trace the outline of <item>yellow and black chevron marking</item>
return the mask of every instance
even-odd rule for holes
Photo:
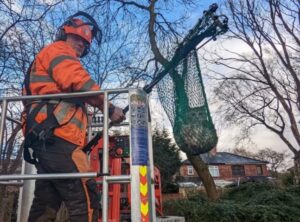
[[[139,170],[140,176],[140,190],[141,208],[141,221],[144,222],[149,222],[149,211],[148,194],[148,190],[147,173],[147,166],[140,166]]]

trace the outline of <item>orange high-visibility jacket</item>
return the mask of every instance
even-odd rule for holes
[[[57,41],[45,47],[36,57],[32,66],[30,74],[29,87],[32,95],[40,95],[73,92],[79,92],[99,90],[100,88],[94,81],[83,67],[78,59],[74,50],[65,41]],[[61,126],[54,130],[54,135],[55,135],[77,145],[82,146],[84,145],[86,135],[87,119],[87,114],[84,106],[80,106],[70,102],[64,101],[53,100],[52,103],[57,103],[54,114],[58,122]],[[39,123],[43,121],[47,118],[47,105],[45,105],[38,113],[34,119]],[[96,98],[88,98],[88,104],[102,108],[102,101]],[[36,105],[35,103],[30,106],[25,108],[30,108],[29,114]]]

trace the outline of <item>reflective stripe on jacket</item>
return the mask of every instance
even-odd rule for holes
[[[32,66],[30,74],[29,88],[32,95],[41,95],[61,93],[90,91],[99,90],[100,88],[90,77],[86,70],[82,66],[79,60],[77,59],[75,51],[64,41],[57,41],[45,47],[36,57]],[[87,119],[86,111],[83,103],[80,105],[62,100],[63,101],[57,101],[57,105],[54,111],[55,116],[58,122],[61,126],[54,130],[54,135],[55,135],[77,145],[82,146],[84,145],[86,135]],[[46,105],[37,113],[35,120],[40,123],[47,118],[47,109]],[[31,108],[36,106],[32,103]]]

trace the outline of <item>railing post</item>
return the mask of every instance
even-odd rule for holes
[[[140,221],[146,222],[151,221],[151,217],[150,206],[152,205],[151,200],[150,183],[149,179],[150,169],[149,165],[148,136],[148,110],[147,95],[142,89],[136,89],[129,92],[129,96],[130,102],[129,106],[130,116],[130,154],[131,158],[130,162],[131,164],[130,168],[131,174],[131,221],[139,222]]]
[[[23,185],[20,189],[19,195],[17,215],[17,222],[27,222],[34,195],[35,181],[33,180],[23,180]],[[28,163],[23,160],[22,163],[22,175],[31,174],[37,173],[35,168],[34,165]]]
[[[2,102],[2,110],[0,122],[0,157],[2,154],[3,144],[5,123],[6,118],[7,106],[7,100],[4,99]]]
[[[103,110],[104,116],[103,135],[103,166],[102,173],[107,174],[109,173],[109,151],[108,144],[109,146],[108,135],[108,130],[109,126],[108,117],[108,94],[106,91],[104,94],[104,106]],[[108,201],[109,197],[108,186],[107,176],[103,176],[102,191],[102,220],[103,222],[107,222],[108,220]]]

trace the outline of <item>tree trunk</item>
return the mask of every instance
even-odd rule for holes
[[[300,151],[298,151],[295,156],[294,159],[294,182],[297,186],[298,185],[300,184]]]
[[[202,181],[204,185],[207,195],[209,199],[214,201],[219,199],[219,195],[218,193],[213,179],[209,172],[208,168],[204,161],[202,160],[200,156],[188,156],[188,158],[191,162],[199,177]]]

